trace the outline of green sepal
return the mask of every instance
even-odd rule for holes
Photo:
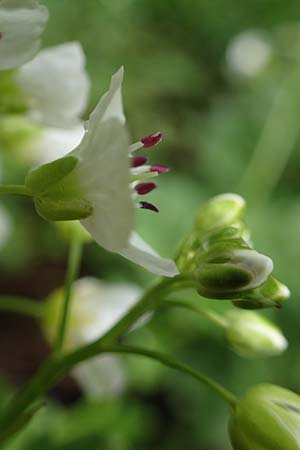
[[[213,264],[204,264],[200,266],[197,272],[197,279],[198,283],[197,290],[199,294],[205,297],[219,299],[229,299],[236,298],[241,296],[241,291],[246,290],[252,279],[252,274],[249,272],[237,266],[229,264]]]
[[[80,220],[86,218],[90,216],[93,210],[89,202],[83,199],[77,198],[67,199],[69,198],[63,199],[58,198],[52,199],[47,196],[38,196],[34,198],[34,202],[37,213],[44,219],[50,221],[57,221]]]
[[[31,170],[27,175],[25,181],[25,185],[30,192],[34,195],[39,195],[43,193],[60,181],[74,170],[79,161],[78,158],[72,155],[61,158],[54,161],[43,165]]]

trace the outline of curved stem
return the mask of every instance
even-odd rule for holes
[[[70,246],[67,271],[65,284],[64,297],[63,307],[60,321],[58,331],[57,340],[54,347],[54,352],[61,352],[64,342],[67,326],[67,321],[70,308],[71,299],[73,290],[73,284],[77,276],[79,269],[81,259],[82,251],[82,242],[78,234],[76,228],[74,230]]]
[[[235,406],[236,402],[236,397],[230,392],[218,383],[207,376],[186,364],[179,361],[170,356],[163,353],[150,350],[133,346],[115,345],[115,346],[106,347],[105,351],[109,353],[120,353],[144,356],[158,361],[167,366],[174,369],[187,374],[204,384],[216,393],[220,397],[228,403],[233,407]]]
[[[0,194],[2,193],[7,194],[20,195],[31,196],[31,194],[27,188],[26,189],[25,185],[16,185],[7,184],[3,185],[0,185]]]
[[[2,296],[4,297],[0,297],[0,310],[28,315],[37,318],[41,318],[43,315],[45,310],[44,308],[44,304],[36,301],[20,297]]]
[[[66,355],[57,352],[47,361],[24,389],[18,393],[8,406],[0,420],[0,429],[5,430],[18,420],[20,416],[39,396],[44,395],[51,386],[73,367],[80,362],[84,361],[106,351],[106,346],[115,344],[117,340],[121,338],[142,315],[158,306],[163,296],[166,296],[174,285],[185,288],[187,284],[191,283],[190,278],[180,275],[171,279],[162,279],[148,290],[144,294],[140,300],[127,314],[105,334],[97,340]],[[64,334],[60,327],[60,335]]]
[[[160,305],[165,306],[172,306],[182,308],[193,312],[204,317],[214,324],[224,328],[226,327],[226,319],[222,318],[222,316],[214,311],[194,305],[183,300],[175,300],[169,299],[171,300],[166,300]]]

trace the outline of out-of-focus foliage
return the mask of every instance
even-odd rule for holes
[[[151,197],[161,210],[159,216],[143,210],[138,213],[138,229],[163,254],[170,256],[175,253],[180,240],[190,228],[196,208],[211,195],[232,191],[244,195],[249,205],[247,216],[257,248],[274,259],[275,275],[290,287],[293,297],[280,312],[270,313],[282,327],[291,347],[284,355],[270,360],[244,361],[227,349],[213,326],[187,312],[163,309],[144,327],[132,333],[130,341],[153,348],[172,352],[195,367],[205,371],[239,394],[251,385],[260,382],[279,383],[299,392],[299,317],[300,205],[299,179],[300,161],[299,142],[300,122],[300,14],[298,1],[202,0],[49,0],[50,20],[44,38],[44,47],[72,40],[80,40],[87,55],[87,68],[92,80],[91,109],[105,89],[112,73],[123,63],[126,70],[124,91],[126,112],[134,140],[161,129],[166,137],[160,147],[161,162],[172,166],[173,171],[161,178],[160,187]],[[39,413],[28,429],[14,442],[6,446],[6,450],[26,450],[111,449],[199,450],[230,450],[230,445],[226,434],[227,410],[212,394],[191,380],[161,367],[157,363],[127,356],[128,390],[119,400],[90,403],[82,402],[66,409],[56,404]],[[64,264],[68,245],[53,225],[42,222],[27,199],[0,198],[11,224],[10,234],[0,250],[1,278],[27,279],[28,266]],[[143,271],[92,244],[86,244],[82,272],[109,280],[131,280],[143,285],[152,278]],[[249,76],[238,72],[228,56],[228,46],[238,34],[255,29],[268,45],[269,53],[265,64]],[[2,182],[21,182],[28,168],[19,153],[0,141]],[[44,297],[62,281],[49,279],[47,283],[37,275],[27,295]],[[186,295],[222,311],[228,308],[227,304],[202,300],[187,291]],[[248,58],[256,58],[256,49]]]

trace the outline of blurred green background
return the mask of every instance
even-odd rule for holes
[[[111,74],[121,65],[125,65],[124,104],[133,142],[145,135],[160,130],[164,133],[164,141],[150,153],[153,161],[170,165],[173,171],[159,179],[159,188],[150,198],[162,209],[159,215],[139,210],[137,217],[139,231],[162,255],[173,256],[179,243],[191,226],[194,214],[199,205],[211,196],[223,192],[236,192],[245,196],[248,206],[246,216],[257,250],[273,257],[276,276],[290,287],[293,296],[281,311],[267,312],[282,328],[290,343],[288,351],[282,356],[266,360],[243,360],[226,348],[218,331],[211,325],[187,312],[164,310],[158,312],[149,323],[132,334],[131,341],[171,352],[195,367],[208,373],[238,394],[242,394],[248,386],[261,381],[277,383],[299,392],[299,342],[300,308],[298,300],[300,249],[300,140],[300,12],[299,1],[235,0],[51,0],[43,2],[49,7],[50,20],[42,43],[46,47],[77,39],[82,44],[87,58],[87,69],[93,83],[88,114],[108,85]],[[230,450],[227,434],[228,409],[212,394],[192,380],[146,360],[129,357],[124,359],[128,386],[122,394],[109,398],[85,400],[74,380],[68,380],[52,393],[50,406],[40,412],[25,432],[5,447],[6,450],[73,450],[87,448],[91,450],[183,450]],[[54,226],[44,223],[35,213],[30,200],[4,198],[0,200],[9,215],[10,232],[0,251],[1,276],[0,281],[1,294],[19,295],[42,300],[63,283],[67,254],[67,244]],[[23,384],[50,351],[32,320],[2,313],[0,354],[3,379],[1,391],[5,399],[10,386]],[[81,275],[90,275],[111,281],[131,281],[144,287],[153,277],[117,255],[109,254],[93,243],[85,245]],[[5,143],[1,142],[2,182],[22,183],[25,168]],[[216,309],[230,306],[209,301]]]

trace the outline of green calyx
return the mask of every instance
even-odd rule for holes
[[[251,389],[243,398],[238,401],[232,416],[229,427],[229,431],[232,445],[234,450],[300,450],[300,397],[291,391],[271,384],[260,384]]]
[[[29,172],[24,183],[26,187],[33,197],[36,209],[39,215],[45,219],[51,221],[79,220],[90,216],[92,212],[92,206],[89,201],[85,198],[84,193],[80,187],[79,181],[75,170],[79,160],[76,156],[70,155],[41,166]]]

